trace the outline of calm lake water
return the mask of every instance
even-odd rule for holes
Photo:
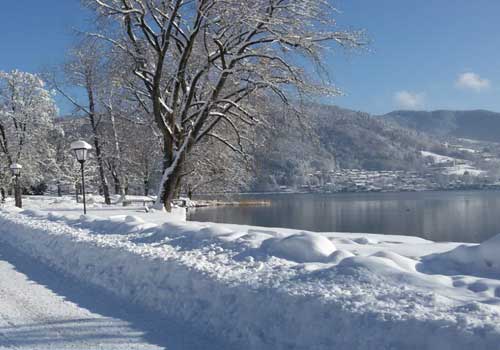
[[[500,191],[450,191],[444,192],[364,193],[324,194],[285,194],[239,195],[231,198],[237,198],[267,200],[271,201],[271,207],[223,207],[190,209],[188,215],[190,220],[254,225],[259,226],[292,228],[323,232],[334,231],[413,235],[436,241],[482,242],[500,232]]]

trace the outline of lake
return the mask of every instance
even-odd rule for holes
[[[320,194],[256,194],[232,196],[233,199],[254,199],[271,201],[271,206],[263,207],[219,207],[190,209],[188,213],[189,220],[273,227],[282,227],[322,232],[356,232],[413,235],[436,241],[481,242],[500,232],[500,191],[443,191],[439,192],[364,193]]]

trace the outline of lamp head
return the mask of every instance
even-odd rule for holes
[[[13,174],[13,175],[18,176],[20,175],[22,169],[22,165],[21,165],[17,163],[14,163],[10,165],[10,168]]]
[[[86,161],[87,159],[88,151],[93,148],[86,142],[82,140],[80,140],[71,143],[71,150],[73,150],[78,161],[78,162],[82,163]]]

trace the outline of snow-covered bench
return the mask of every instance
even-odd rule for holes
[[[125,206],[129,206],[135,204],[139,204],[139,203],[145,206],[149,204],[153,204],[154,203],[154,199],[150,197],[144,196],[134,196],[132,197],[126,197],[126,198],[122,200],[122,205]]]

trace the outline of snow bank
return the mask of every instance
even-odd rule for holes
[[[500,298],[454,285],[455,277],[421,273],[419,266],[428,263],[395,252],[416,249],[432,252],[433,243],[409,237],[390,236],[386,242],[381,235],[366,235],[366,240],[355,242],[362,234],[320,234],[243,226],[172,222],[154,225],[133,216],[117,216],[107,220],[88,216],[76,219],[57,213],[9,210],[0,210],[0,241],[18,249],[63,272],[81,280],[104,288],[120,297],[164,313],[202,332],[218,336],[239,349],[316,349],[496,349],[500,343],[499,312],[494,303]],[[470,277],[464,283],[482,291],[481,285],[492,281]]]
[[[298,234],[294,234],[280,239],[269,239],[264,241],[264,245],[262,248],[272,255],[296,262],[321,262],[326,260],[336,249],[333,243],[325,237],[318,234],[314,234],[303,232]]]
[[[427,265],[430,269],[439,270],[447,269],[452,272],[457,271],[473,275],[486,276],[490,276],[500,278],[500,234],[499,234],[478,245],[472,246],[466,245],[462,245],[448,252],[429,256],[426,260]]]

